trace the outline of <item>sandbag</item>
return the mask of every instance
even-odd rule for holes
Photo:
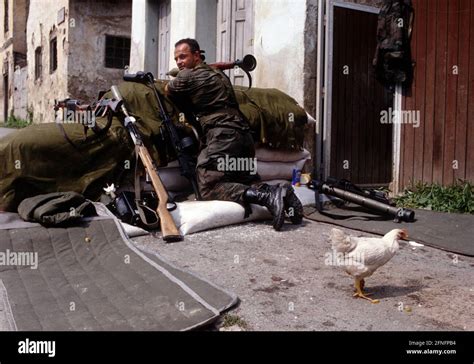
[[[258,173],[263,181],[273,180],[277,179],[292,180],[293,169],[302,170],[305,163],[307,159],[303,159],[298,161],[292,162],[273,162],[257,161],[257,169]]]
[[[292,162],[311,159],[311,156],[309,151],[305,149],[301,151],[285,150],[273,149],[258,147],[257,146],[255,156],[258,161],[273,162]]]

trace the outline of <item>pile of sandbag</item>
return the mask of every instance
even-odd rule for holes
[[[262,181],[291,181],[294,169],[301,171],[307,161],[311,159],[310,152],[305,149],[301,151],[291,151],[265,148],[263,147],[256,147],[257,172],[260,176]],[[167,190],[175,193],[190,189],[189,181],[185,177],[181,176],[179,165],[176,160],[167,166],[159,169],[160,176]]]
[[[305,149],[301,151],[293,151],[279,150],[264,148],[256,148],[257,167],[257,171],[263,181],[282,180],[292,180],[293,170],[302,170],[306,162],[311,159],[310,152]]]

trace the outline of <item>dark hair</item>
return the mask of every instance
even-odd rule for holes
[[[186,44],[189,46],[192,53],[199,52],[203,61],[205,60],[205,56],[202,54],[206,52],[205,51],[200,49],[199,43],[194,39],[190,38],[184,38],[186,39],[182,39],[177,42],[176,41],[175,47],[176,47],[182,44]]]

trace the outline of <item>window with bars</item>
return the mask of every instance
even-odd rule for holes
[[[130,55],[130,46],[131,42],[130,38],[124,37],[106,35],[105,63],[105,67],[110,68],[123,68],[127,65],[129,65]]]
[[[4,33],[7,33],[9,30],[9,0],[4,0]]]
[[[37,47],[35,51],[35,80],[39,79],[41,77],[42,71],[42,47]]]
[[[52,74],[57,68],[57,38],[55,37],[50,40],[50,73]]]

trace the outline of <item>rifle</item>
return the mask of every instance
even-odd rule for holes
[[[195,171],[196,165],[194,158],[191,153],[192,148],[194,143],[191,137],[180,138],[175,126],[164,107],[163,103],[154,83],[154,77],[152,73],[145,73],[140,71],[135,74],[127,74],[124,76],[124,80],[130,82],[143,82],[153,89],[159,108],[162,121],[162,135],[167,135],[176,153],[182,175],[190,181],[197,200],[202,200],[197,183]]]
[[[164,239],[167,242],[182,240],[182,237],[167,207],[168,201],[168,194],[158,174],[157,169],[150,155],[143,142],[137,127],[135,118],[129,114],[123,102],[123,98],[118,89],[117,86],[112,86],[111,90],[116,100],[121,102],[120,107],[122,112],[125,116],[124,125],[131,137],[135,145],[136,151],[142,162],[150,178],[155,191],[159,200],[157,211],[160,221],[161,231]]]
[[[399,207],[391,206],[390,201],[386,198],[384,193],[380,191],[368,190],[364,190],[353,184],[349,181],[343,179],[339,180],[335,178],[330,177],[325,181],[313,179],[307,186],[315,191],[316,206],[318,211],[322,212],[323,208],[318,196],[322,193],[328,195],[337,197],[343,200],[348,201],[367,208],[393,217],[395,222],[399,222],[403,221],[410,222],[414,221],[415,213],[413,210]]]
[[[58,101],[54,100],[54,111],[58,111],[61,109],[65,109],[67,113],[74,112],[72,113],[78,112],[90,114],[93,118],[86,123],[83,123],[84,127],[84,134],[87,135],[87,130],[91,129],[96,135],[101,136],[107,132],[112,124],[112,117],[113,113],[108,113],[108,110],[115,112],[118,107],[117,101],[115,100],[101,98],[101,99],[90,104],[82,104],[80,100],[66,98],[66,99]],[[95,121],[95,118],[103,117],[107,115],[107,123],[104,127],[100,127]]]

